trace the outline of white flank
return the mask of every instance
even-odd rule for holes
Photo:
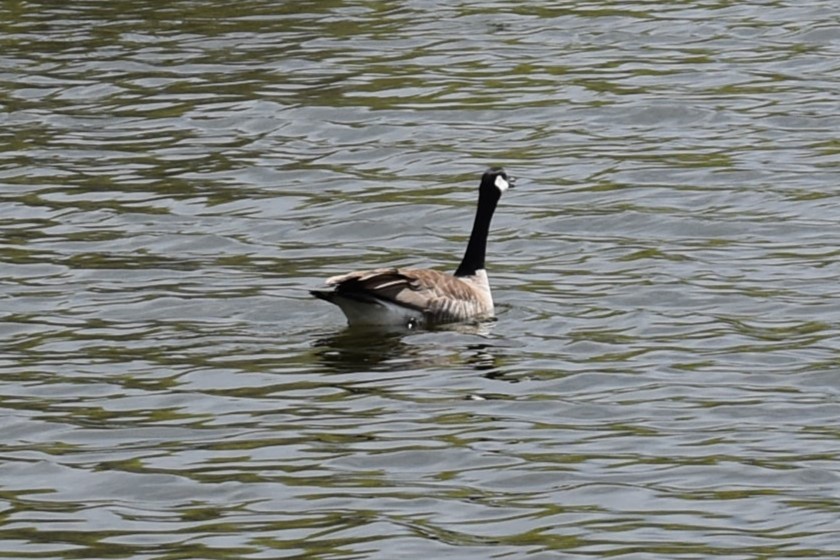
[[[410,326],[424,323],[425,317],[421,312],[388,302],[382,301],[375,303],[367,303],[348,298],[337,296],[335,302],[345,314],[350,325]]]

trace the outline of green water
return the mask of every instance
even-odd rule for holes
[[[0,450],[0,558],[230,559],[559,558],[707,559],[834,558],[840,556],[838,474],[838,219],[840,31],[832,2],[535,3],[355,2],[89,2],[5,2],[0,9]],[[454,270],[466,242],[481,171],[499,163],[521,179],[498,206],[487,256],[499,320],[486,328],[390,334],[347,331],[339,311],[307,295],[330,275],[358,268],[407,265]]]

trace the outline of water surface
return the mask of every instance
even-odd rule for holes
[[[0,20],[0,341],[0,414],[0,557],[13,558],[628,558],[836,558],[840,553],[838,334],[840,106],[840,32],[834,2],[541,3],[250,2],[6,2]],[[385,334],[346,330],[339,311],[307,295],[329,275],[361,267],[415,265],[454,270],[466,242],[480,173],[490,164],[504,164],[521,181],[505,196],[495,218],[488,259],[500,320],[485,328]]]

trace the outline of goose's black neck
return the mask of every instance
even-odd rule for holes
[[[472,230],[464,257],[455,273],[455,277],[473,276],[477,271],[485,268],[486,248],[490,224],[501,193],[493,186],[487,188],[483,184],[480,189],[476,214]]]

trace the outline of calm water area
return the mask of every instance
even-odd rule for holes
[[[202,559],[723,559],[840,558],[840,13],[836,0],[555,2],[325,0],[321,1],[5,1],[0,4],[0,559]],[[388,332],[348,329],[340,310],[307,294],[330,276],[359,268],[411,265],[453,271],[465,249],[481,172],[499,163],[520,180],[504,197],[494,218],[487,259],[499,320],[479,327]]]

